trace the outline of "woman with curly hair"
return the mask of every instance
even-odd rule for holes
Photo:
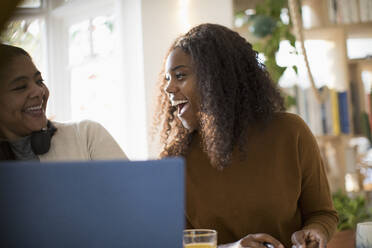
[[[331,200],[328,183],[319,150],[315,139],[302,119],[293,114],[285,113],[282,96],[249,43],[237,33],[225,27],[214,24],[203,24],[193,28],[187,33],[179,37],[169,49],[159,84],[160,91],[154,125],[156,131],[160,132],[163,148],[160,157],[185,156],[187,164],[186,171],[186,212],[187,228],[205,228],[218,230],[218,242],[227,247],[237,245],[243,247],[287,247],[292,245],[306,247],[324,247],[334,232],[338,219]]]

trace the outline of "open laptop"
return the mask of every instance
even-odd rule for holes
[[[184,228],[184,168],[182,159],[175,158],[163,160],[135,162],[121,161],[61,162],[55,163],[20,162],[14,163],[0,163],[0,247],[77,248],[116,248],[127,247],[144,248],[155,247],[168,248],[182,247],[182,232]]]

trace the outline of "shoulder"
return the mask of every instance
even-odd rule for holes
[[[84,120],[76,122],[52,122],[54,126],[55,126],[57,130],[54,136],[59,138],[57,139],[73,139],[73,137],[82,141],[86,143],[92,142],[93,140],[108,139],[112,137],[107,130],[103,126],[97,122],[89,120]]]
[[[52,121],[52,123],[57,130],[55,135],[58,136],[62,135],[60,134],[71,133],[75,133],[76,131],[76,122],[60,122]]]
[[[311,131],[303,119],[299,116],[295,114],[284,112],[279,112],[274,114],[271,120],[263,127],[258,126],[258,128],[254,129],[258,131],[255,134],[262,138],[268,139],[273,141],[277,139],[277,142],[289,142],[299,145],[309,143],[314,143],[315,138]]]
[[[81,120],[83,121],[75,122],[52,122],[55,127],[57,128],[57,132],[60,131],[66,132],[66,131],[85,132],[92,130],[97,130],[104,129],[104,127],[100,124],[97,122],[90,120]]]
[[[273,124],[282,126],[297,127],[302,127],[307,126],[303,119],[298,115],[292,113],[284,112],[279,112],[274,114],[270,124]]]
[[[299,116],[295,114],[284,112],[279,112],[274,114],[272,119],[268,123],[266,128],[272,131],[272,132],[276,132],[279,134],[287,135],[288,134],[299,134],[306,135],[311,134],[311,132],[304,120]]]

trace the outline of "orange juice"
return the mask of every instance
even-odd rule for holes
[[[216,248],[217,246],[217,245],[213,243],[206,242],[204,243],[196,243],[186,244],[185,243],[184,248]]]

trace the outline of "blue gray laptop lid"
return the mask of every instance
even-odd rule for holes
[[[0,163],[0,247],[21,247],[56,248],[60,247],[99,248],[106,247],[110,248],[129,247],[143,248],[156,247],[182,247],[182,231],[184,227],[184,175],[183,160],[177,158],[164,160],[137,162],[115,161],[107,161],[56,163]]]

